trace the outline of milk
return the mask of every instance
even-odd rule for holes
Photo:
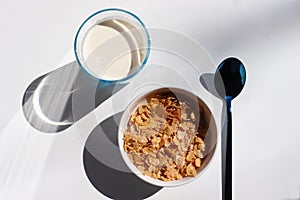
[[[85,66],[87,69],[87,71],[97,78],[107,80],[116,80],[124,78],[128,76],[130,72],[132,65],[132,55],[130,45],[124,35],[115,29],[108,26],[97,24],[90,29],[87,33],[85,37],[83,42],[82,51],[85,62]]]

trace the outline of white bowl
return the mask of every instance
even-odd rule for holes
[[[170,187],[179,186],[190,182],[201,176],[204,172],[211,160],[214,154],[216,148],[217,140],[217,131],[216,124],[211,112],[207,106],[200,98],[193,94],[185,90],[177,88],[163,88],[151,91],[135,99],[128,105],[123,114],[119,125],[118,136],[118,142],[120,151],[123,158],[125,162],[132,172],[136,174],[139,178],[153,185]],[[209,124],[208,131],[205,137],[204,141],[206,145],[205,156],[203,160],[202,165],[197,171],[197,175],[194,177],[184,177],[183,179],[166,182],[147,176],[143,175],[131,161],[128,156],[123,147],[124,145],[123,137],[126,130],[127,124],[131,114],[133,114],[139,106],[147,103],[146,97],[148,97],[156,94],[170,92],[170,91],[175,94],[178,99],[184,98],[191,102],[193,106],[194,105],[200,106],[204,108],[204,116],[208,124]]]

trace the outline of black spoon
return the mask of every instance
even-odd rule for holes
[[[224,101],[224,105],[226,102],[227,119],[225,125],[227,124],[227,128],[222,129],[221,143],[222,155],[222,200],[232,200],[232,121],[231,106],[231,102],[242,90],[245,84],[246,78],[246,71],[244,66],[241,61],[236,58],[227,58],[219,65],[216,71],[214,78],[214,82],[216,90],[220,96]]]

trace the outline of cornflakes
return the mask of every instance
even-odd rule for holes
[[[134,164],[143,174],[159,180],[168,181],[179,180],[188,176],[192,177],[197,175],[197,170],[202,166],[203,153],[205,150],[205,144],[201,137],[207,132],[207,128],[202,124],[197,124],[197,117],[185,102],[180,101],[173,95],[170,94],[166,95],[157,95],[149,99],[146,105],[139,106],[135,112],[131,115],[127,125],[127,129],[123,137],[124,145],[124,149],[127,153],[129,158]]]

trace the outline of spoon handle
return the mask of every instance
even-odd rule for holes
[[[228,126],[223,129],[222,130],[222,180],[222,200],[232,200],[232,122],[231,103],[231,99],[226,99],[226,104],[227,110],[226,108],[227,115],[227,119],[224,124]]]

